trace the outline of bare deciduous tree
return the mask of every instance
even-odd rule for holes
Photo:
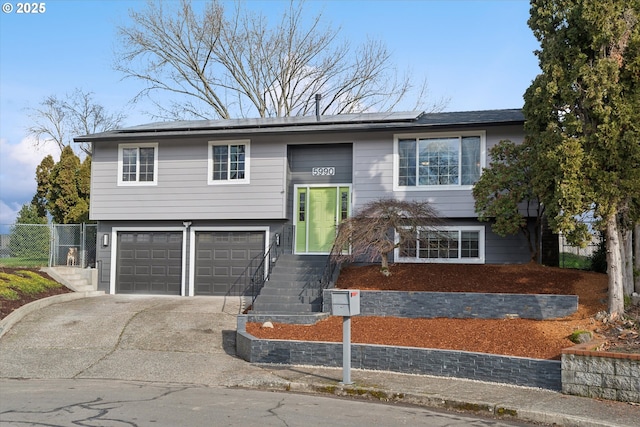
[[[392,199],[381,199],[367,203],[352,216],[340,223],[334,246],[333,257],[339,261],[356,261],[381,262],[381,272],[385,275],[389,275],[389,254],[395,249],[401,247],[414,247],[417,239],[419,230],[436,230],[440,220],[438,212],[426,202],[414,201],[404,201]]]
[[[219,0],[207,1],[202,11],[195,11],[190,0],[182,0],[177,8],[169,7],[165,1],[148,1],[146,10],[129,12],[133,25],[118,27],[121,49],[117,55],[115,67],[126,76],[146,82],[146,87],[135,98],[147,96],[157,105],[160,117],[175,119],[196,118],[207,119],[257,116],[276,117],[312,114],[315,109],[315,95],[321,93],[324,98],[321,114],[337,114],[367,111],[389,111],[408,96],[416,96],[414,109],[435,111],[444,108],[445,100],[426,108],[426,79],[415,84],[411,73],[399,73],[393,64],[390,53],[381,41],[371,40],[356,48],[338,38],[339,30],[324,25],[322,13],[309,19],[303,14],[304,2],[292,1],[277,26],[269,25],[264,15],[246,10],[241,1],[236,1],[234,11],[225,11],[226,3]],[[154,96],[161,93],[178,96],[177,101],[154,101]]]
[[[125,116],[121,113],[108,113],[104,107],[94,102],[92,93],[84,92],[78,88],[71,94],[62,99],[53,94],[42,101],[39,108],[30,109],[30,117],[34,123],[27,130],[36,140],[36,146],[51,142],[55,143],[62,152],[65,147],[70,145],[74,136],[91,134],[114,129],[121,125]],[[85,143],[80,145],[80,149],[87,155],[91,155],[91,148],[89,144]]]

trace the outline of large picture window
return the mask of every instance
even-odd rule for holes
[[[118,151],[118,166],[119,170],[118,177],[118,185],[155,185],[157,182],[157,158],[158,146],[156,142],[149,144],[120,144]]]
[[[473,133],[475,134],[453,135],[397,136],[395,149],[397,161],[394,180],[396,188],[468,188],[475,184],[479,178],[484,164],[485,150],[484,133]]]
[[[461,226],[457,227],[447,227],[437,230],[419,230],[414,240],[406,242],[396,249],[395,257],[398,262],[437,262],[460,263],[484,263],[484,227]]]
[[[249,179],[249,171],[248,167],[249,161],[249,145],[248,141],[229,141],[225,142],[210,142],[209,147],[209,184],[236,183],[248,183]]]

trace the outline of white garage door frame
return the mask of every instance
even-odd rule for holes
[[[117,272],[116,268],[117,256],[118,232],[177,232],[182,232],[182,239],[181,290],[181,296],[185,296],[185,286],[186,284],[185,277],[187,238],[187,230],[183,227],[113,227],[111,230],[111,262],[110,277],[109,294],[116,294],[116,276]]]
[[[195,240],[196,242],[195,236],[196,232],[219,231],[231,232],[232,231],[256,231],[265,233],[265,238],[264,240],[265,244],[264,253],[266,254],[269,247],[270,231],[270,227],[266,226],[242,226],[238,227],[228,226],[194,226],[190,228],[189,242],[190,240],[189,249],[189,275],[188,296],[195,296]],[[265,265],[265,275],[267,272],[268,265]]]

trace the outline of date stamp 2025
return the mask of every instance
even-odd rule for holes
[[[17,14],[42,14],[46,12],[46,2],[19,2],[15,4],[8,2],[2,4],[2,10],[5,14],[9,14],[14,12]]]

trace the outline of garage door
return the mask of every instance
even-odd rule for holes
[[[178,231],[174,232],[118,232],[118,241],[116,267],[116,293],[181,295],[182,283],[182,245],[183,233]]]
[[[195,247],[196,253],[195,260],[194,295],[236,295],[243,290],[244,283],[237,283],[237,280],[242,274],[252,259],[263,256],[265,244],[265,232],[259,231],[201,231],[195,233]]]

